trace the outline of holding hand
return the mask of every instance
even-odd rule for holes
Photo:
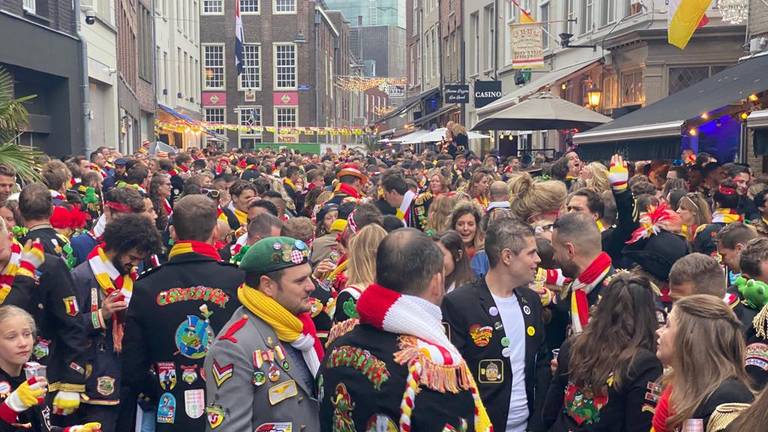
[[[128,304],[125,300],[125,296],[118,291],[114,291],[108,296],[104,299],[101,311],[102,316],[105,320],[110,318],[114,313],[119,312],[128,308]]]
[[[622,192],[627,189],[629,175],[627,165],[622,156],[616,154],[612,156],[608,177],[612,188],[614,192]]]
[[[97,422],[90,422],[83,425],[77,425],[68,427],[63,430],[63,432],[101,432],[101,424]]]
[[[53,403],[53,413],[57,415],[70,415],[80,407],[80,394],[76,392],[64,391],[59,391],[54,398]]]
[[[47,390],[48,381],[43,377],[31,377],[26,381],[19,385],[17,389],[10,394],[0,406],[0,420],[10,424],[17,422],[18,414],[22,413],[30,408],[43,403]]]
[[[39,239],[32,240],[30,239],[25,243],[20,256],[19,267],[17,271],[17,275],[28,276],[26,277],[35,278],[37,269],[41,267],[44,262],[45,258],[43,246]]]

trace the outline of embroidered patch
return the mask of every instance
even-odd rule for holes
[[[179,325],[175,334],[175,342],[179,353],[183,356],[192,359],[201,359],[205,356],[214,338],[214,333],[207,321],[193,315],[188,315],[186,320]]]
[[[75,296],[69,296],[62,299],[65,309],[66,314],[73,317],[77,316],[79,312],[79,308]]]
[[[387,416],[381,414],[377,414],[370,417],[366,424],[365,432],[398,432],[398,428],[394,421]]]
[[[0,383],[0,395],[5,395],[10,394],[13,390],[11,387],[10,383],[7,381],[3,381],[1,382]]]
[[[205,389],[193,389],[191,390],[184,390],[185,413],[191,418],[194,419],[201,417],[205,410]]]
[[[186,384],[192,385],[196,380],[198,376],[196,371],[198,366],[196,365],[188,365],[190,366],[183,365],[179,365],[182,370],[182,379]]]
[[[478,324],[474,324],[470,326],[469,331],[470,336],[474,344],[479,347],[484,347],[488,345],[492,337],[493,333],[493,328],[489,326],[482,326],[482,327]]]
[[[764,371],[768,371],[768,345],[763,343],[753,343],[746,347],[745,365],[758,367],[764,370]]]
[[[225,413],[223,408],[219,405],[210,405],[205,408],[207,420],[209,425],[211,429],[215,429],[223,423],[225,417]]]
[[[158,362],[156,368],[159,382],[162,389],[166,391],[170,391],[174,389],[177,383],[177,377],[175,368],[175,364],[172,362]]]
[[[114,393],[115,389],[115,378],[107,376],[97,377],[97,391],[100,395],[104,396],[108,396]]]
[[[214,361],[211,369],[213,377],[218,388],[220,388],[223,383],[232,378],[233,374],[233,364],[221,365],[215,360]]]
[[[329,357],[330,358],[327,364],[329,368],[344,367],[348,367],[353,369],[364,375],[377,391],[381,389],[381,385],[390,378],[390,374],[386,366],[385,362],[379,359],[368,351],[358,348],[344,345],[334,348]]]
[[[164,393],[160,398],[158,405],[157,414],[156,419],[157,423],[172,424],[175,422],[176,406],[176,401],[174,396],[170,393]]]
[[[200,286],[185,288],[173,288],[169,290],[159,292],[155,299],[158,306],[165,306],[179,302],[190,301],[201,301],[214,303],[221,308],[225,308],[230,298],[228,294],[219,288],[213,288]]]
[[[607,388],[605,390],[603,395],[595,395],[593,391],[589,390],[583,390],[570,382],[565,391],[564,402],[566,414],[579,425],[587,424],[589,425],[599,423],[600,419],[600,410],[608,403]]]
[[[349,297],[342,305],[343,311],[349,318],[360,318],[356,308],[356,301],[353,297]]]
[[[34,357],[38,360],[48,356],[50,350],[49,345],[50,347],[50,341],[45,339],[40,338],[35,345],[32,353]]]
[[[350,396],[345,385],[342,383],[338,383],[335,389],[335,393],[332,398],[332,403],[334,407],[333,424],[333,431],[338,432],[355,432],[355,427],[354,422],[351,418],[355,405]]]
[[[314,318],[318,316],[323,310],[323,304],[321,300],[317,298],[312,297],[310,299],[312,303],[310,313],[311,313],[311,317]]]
[[[504,376],[503,361],[500,359],[486,359],[479,361],[478,369],[478,382],[486,384],[494,384],[503,382]]]
[[[271,406],[273,406],[287,399],[298,395],[298,389],[295,380],[288,380],[276,385],[275,385],[268,390],[268,398]]]
[[[260,425],[256,428],[254,432],[292,432],[292,422],[279,422],[277,423],[264,423]]]
[[[69,368],[73,370],[82,375],[85,375],[85,368],[74,362],[72,362],[69,364]]]
[[[468,424],[466,420],[462,418],[461,417],[459,427],[456,427],[450,424],[446,423],[442,430],[442,432],[466,432],[468,428]]]

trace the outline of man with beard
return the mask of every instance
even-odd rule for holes
[[[303,241],[288,237],[266,237],[248,249],[239,267],[246,272],[245,283],[238,288],[238,298],[243,305],[235,312],[213,344],[205,361],[208,430],[224,430],[230,432],[270,431],[274,430],[318,431],[320,427],[318,416],[319,407],[316,398],[315,380],[323,352],[310,313],[313,304],[311,294],[315,288],[311,278],[312,269],[308,263],[309,248]]]
[[[79,316],[86,330],[89,342],[87,350],[92,371],[86,382],[86,394],[89,398],[83,404],[79,413],[83,420],[101,422],[103,432],[115,431],[119,409],[121,386],[121,360],[120,355],[124,331],[125,311],[128,307],[137,275],[136,267],[148,256],[160,248],[160,237],[151,220],[142,214],[127,214],[118,217],[106,227],[100,244],[89,255],[87,261],[77,266],[72,273],[80,312]]]
[[[590,308],[598,302],[604,282],[614,272],[611,257],[602,250],[600,233],[592,217],[579,213],[569,213],[558,218],[553,227],[552,244],[555,259],[565,276],[574,280],[553,310],[553,314],[565,319],[560,321],[553,316],[552,326],[557,327],[558,320],[561,328],[551,328],[560,333],[560,341],[565,340],[567,323],[570,322],[570,333],[581,333],[588,322]]]
[[[536,399],[535,395],[545,395],[549,380],[549,373],[542,307],[538,294],[528,287],[536,275],[540,261],[533,229],[507,216],[502,216],[489,223],[485,241],[485,249],[491,268],[484,277],[454,291],[446,296],[442,307],[450,339],[465,359],[477,382],[480,395],[496,430],[510,432],[522,432],[541,429],[538,412],[544,398]]]

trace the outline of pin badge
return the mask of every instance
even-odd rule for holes
[[[255,371],[253,374],[252,380],[254,385],[258,387],[262,385],[266,382],[266,377],[263,371]]]
[[[489,314],[492,316],[498,316],[499,312],[497,307],[495,306],[493,306],[489,308]]]
[[[530,315],[531,311],[529,306],[527,305],[526,304],[523,308],[523,312],[527,315]]]
[[[501,321],[498,321],[494,323],[494,328],[495,330],[499,330],[503,328],[503,325]]]
[[[275,363],[272,363],[269,368],[268,373],[269,380],[272,382],[277,382],[280,378],[280,374],[281,374],[280,370]]]
[[[504,347],[509,347],[510,343],[510,342],[509,338],[505,336],[501,340],[501,345]]]
[[[527,332],[528,336],[534,336],[535,334],[535,328],[532,326],[528,326],[527,328]]]
[[[505,357],[510,357],[511,353],[511,348],[507,347],[502,350],[502,355]]]

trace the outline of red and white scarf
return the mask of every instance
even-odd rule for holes
[[[161,202],[162,205],[165,211],[167,216],[171,216],[173,211],[173,209],[169,201],[167,201],[169,200],[164,198]]]
[[[125,303],[129,304],[132,296],[133,284],[137,278],[138,274],[135,267],[131,269],[130,274],[122,274],[117,270],[112,262],[107,256],[104,250],[104,244],[101,244],[92,250],[88,257],[88,263],[105,297],[109,296],[116,291],[123,295]],[[120,352],[122,349],[122,340],[124,333],[124,312],[119,312],[112,315],[113,326],[112,331],[115,352]]]
[[[437,316],[421,304],[424,300],[412,296],[404,295],[376,284],[371,284],[361,295],[357,303],[359,322],[392,333],[411,336],[412,343],[406,342],[407,346],[401,346],[402,350],[395,354],[395,361],[401,364],[407,364],[409,372],[406,388],[401,405],[400,430],[406,432],[411,431],[411,417],[419,387],[423,385],[436,391],[457,393],[461,390],[470,390],[475,404],[475,430],[485,432],[494,430],[478,393],[476,384],[466,363],[459,352],[444,333],[441,316]]]
[[[589,320],[589,303],[587,297],[592,290],[601,282],[611,269],[612,261],[609,254],[602,252],[576,279],[571,285],[571,312],[572,330],[574,334],[581,333]]]

